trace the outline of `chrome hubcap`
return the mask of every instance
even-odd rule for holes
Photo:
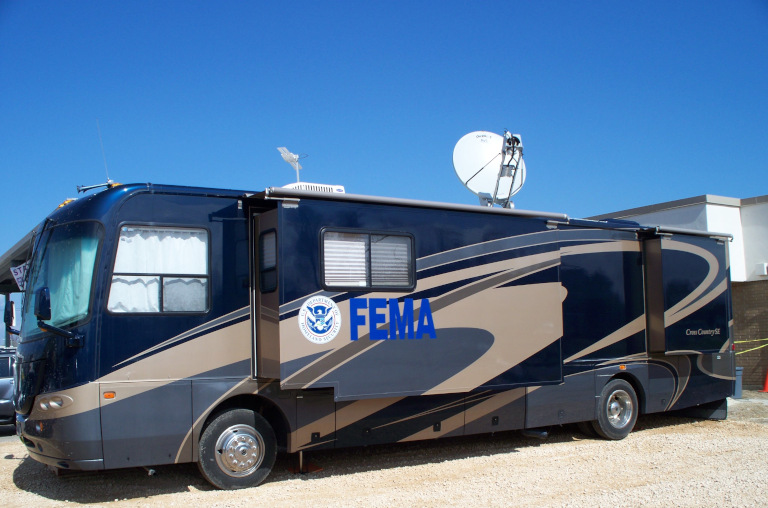
[[[264,442],[262,436],[252,426],[240,424],[228,428],[220,435],[216,443],[216,460],[221,470],[230,476],[237,477],[243,477],[249,475],[260,466],[264,458]]]
[[[629,422],[633,415],[633,407],[632,400],[627,392],[623,390],[617,390],[611,394],[607,402],[607,415],[609,423],[615,428],[624,428]]]

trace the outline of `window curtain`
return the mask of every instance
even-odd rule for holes
[[[347,287],[352,286],[366,286],[367,282],[366,263],[366,253],[367,235],[332,232],[327,232],[324,236],[324,258],[325,282],[327,286]]]
[[[200,275],[206,274],[208,261],[208,253],[207,236],[204,231],[194,230],[127,227],[121,231],[114,271],[116,273],[145,274],[177,274]]]
[[[51,251],[48,255],[48,274],[51,278],[48,282],[48,286],[51,293],[51,318],[50,323],[55,326],[63,326],[69,323],[75,322],[87,316],[89,304],[94,267],[99,242],[98,238],[76,237],[67,239],[61,239],[51,246]]]

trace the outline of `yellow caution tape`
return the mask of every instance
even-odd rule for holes
[[[763,345],[750,349],[742,351],[736,352],[735,354],[737,355],[752,351],[764,348],[764,347],[768,347],[768,344],[763,344]]]

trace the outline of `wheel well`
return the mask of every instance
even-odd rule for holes
[[[644,391],[642,383],[634,376],[627,372],[622,372],[615,375],[610,379],[621,379],[627,382],[631,385],[635,392],[638,399],[639,410],[638,414],[645,414],[645,403],[646,395]]]
[[[202,432],[212,420],[220,414],[228,410],[240,408],[253,410],[265,418],[274,431],[277,442],[278,450],[284,452],[287,448],[287,443],[288,435],[290,431],[288,422],[283,413],[274,403],[265,398],[252,395],[238,395],[223,402],[212,411],[206,419],[205,423],[200,432]]]

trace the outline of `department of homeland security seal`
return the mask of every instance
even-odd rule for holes
[[[314,343],[319,344],[324,344],[333,340],[338,333],[341,327],[341,316],[339,308],[333,300],[323,296],[315,296],[305,301],[301,307],[298,316],[299,327],[305,338]]]

